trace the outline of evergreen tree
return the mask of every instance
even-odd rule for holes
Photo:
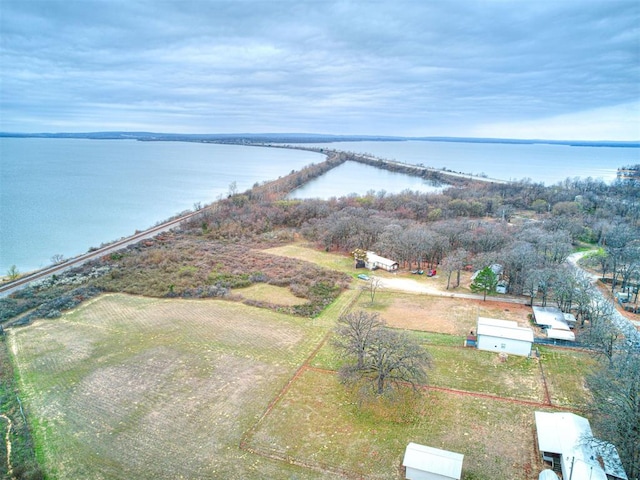
[[[487,294],[491,294],[495,293],[497,284],[498,282],[498,278],[491,268],[487,266],[478,272],[474,279],[470,285],[471,291],[475,293],[482,292],[484,296],[482,300],[486,300]]]

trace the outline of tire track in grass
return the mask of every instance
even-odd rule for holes
[[[7,429],[5,437],[6,450],[7,454],[7,472],[8,478],[12,480],[16,477],[13,476],[13,468],[11,462],[11,441],[10,437],[12,426],[12,422],[10,418],[3,414],[0,414],[0,418],[6,420],[7,424]]]

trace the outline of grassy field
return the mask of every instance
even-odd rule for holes
[[[307,369],[295,383],[287,395],[258,427],[250,439],[251,446],[259,451],[308,465],[312,468],[332,470],[353,478],[382,479],[404,478],[401,474],[401,465],[405,447],[411,441],[465,453],[463,479],[497,479],[526,480],[534,478],[532,472],[539,468],[533,445],[533,409],[519,404],[434,391],[422,394],[413,402],[418,414],[406,421],[396,418],[389,418],[376,414],[376,410],[360,409],[339,383],[335,374]],[[292,438],[291,425],[296,425],[296,434]]]
[[[517,400],[542,401],[541,382],[535,361],[510,357],[506,363],[497,363],[495,355],[451,346],[450,335],[412,332],[427,345],[436,363],[430,378],[434,387],[414,398],[408,413],[381,414],[378,408],[358,408],[353,396],[339,383],[332,369],[338,366],[326,336],[339,314],[358,302],[359,290],[349,290],[318,319],[300,319],[232,302],[213,300],[160,300],[118,295],[103,296],[59,319],[12,330],[9,338],[19,371],[20,385],[32,423],[39,458],[50,479],[274,478],[400,478],[400,463],[408,440],[465,453],[465,479],[513,478],[526,480],[537,467],[532,428],[534,407]],[[551,349],[542,353],[556,399],[574,396],[582,363],[580,357]],[[455,393],[447,388],[504,396],[507,400]],[[319,352],[306,363],[313,351],[320,346]]]
[[[324,252],[310,247],[300,243],[294,243],[278,247],[263,250],[264,253],[306,261],[328,269],[350,274],[354,274],[355,272],[353,259],[347,256]]]
[[[256,283],[244,288],[232,289],[232,293],[240,296],[245,299],[252,300],[259,302],[268,302],[283,306],[289,306],[300,305],[308,303],[308,300],[293,295],[289,289],[264,283]]]
[[[230,302],[210,301],[159,300],[118,295],[103,296],[55,321],[42,321],[25,329],[12,330],[9,340],[19,369],[20,386],[32,423],[38,455],[49,478],[62,479],[295,478],[328,478],[321,474],[249,454],[238,448],[242,433],[260,418],[267,406],[325,334],[327,327],[320,321],[310,321]]]
[[[464,336],[474,326],[477,315],[510,319],[527,324],[527,308],[519,305],[381,291],[372,305],[360,282],[356,282],[316,318],[299,318],[224,300],[153,299],[116,294],[101,296],[60,318],[9,331],[8,336],[22,396],[31,423],[39,461],[50,479],[256,479],[270,478],[325,479],[343,478],[400,479],[403,451],[409,441],[465,453],[463,480],[515,479],[534,480],[542,467],[535,451],[533,411],[548,408],[544,378],[553,405],[581,407],[588,397],[582,381],[594,360],[582,352],[540,347],[540,361],[512,356],[502,363],[495,354],[460,347]],[[335,371],[341,366],[328,339],[337,318],[349,309],[367,309],[378,312],[392,327],[405,329],[429,350],[434,360],[429,387],[395,404],[358,396],[339,383]],[[268,254],[289,255],[352,274],[353,268],[349,258],[294,245],[268,250]],[[301,300],[280,287],[260,284],[236,291],[244,297],[263,302],[275,297],[285,306]]]

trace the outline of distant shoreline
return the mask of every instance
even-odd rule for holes
[[[640,148],[640,140],[634,141],[613,141],[603,140],[597,141],[575,140],[518,139],[498,138],[456,137],[435,136],[427,137],[382,136],[370,135],[336,135],[293,133],[262,133],[258,134],[250,133],[226,134],[190,134],[114,131],[116,132],[54,133],[38,133],[0,132],[0,137],[9,138],[54,138],[77,139],[119,140],[204,142],[245,145],[271,143],[322,143],[372,141],[386,141],[390,142],[413,141],[463,143],[482,143],[522,145],[527,144],[559,145],[584,147]]]

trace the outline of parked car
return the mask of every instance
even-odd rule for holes
[[[370,278],[368,275],[364,274],[358,274],[357,276],[359,279],[367,281],[371,279]]]

